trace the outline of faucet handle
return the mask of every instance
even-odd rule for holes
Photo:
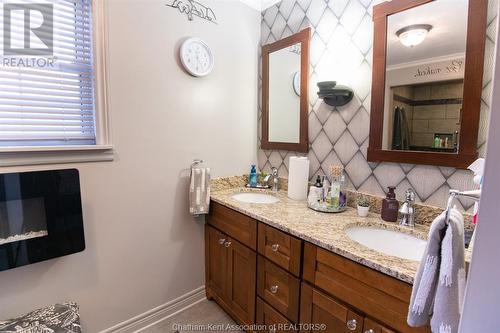
[[[274,177],[278,176],[278,169],[276,167],[272,167],[271,170],[271,172]]]
[[[406,201],[410,203],[413,203],[415,200],[415,193],[413,189],[411,188],[410,188],[406,191],[405,198],[406,196]]]

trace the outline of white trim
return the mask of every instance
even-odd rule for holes
[[[66,146],[4,146],[6,147],[0,146],[0,154],[4,153],[23,152],[33,152],[54,151],[87,151],[106,150],[110,150],[114,147],[110,145],[68,145]]]
[[[107,5],[108,1],[93,0],[93,20],[94,58],[95,108],[96,141],[97,145],[111,145],[110,125],[109,104],[109,100],[108,96],[109,90],[109,76],[107,63],[109,63],[108,53],[108,38]]]
[[[0,167],[25,166],[40,165],[73,163],[96,162],[114,161],[114,153],[112,149],[98,149],[101,147],[95,147],[94,149],[86,150],[46,150],[21,152],[17,151],[0,153]]]
[[[205,286],[202,286],[173,300],[143,313],[107,329],[100,332],[101,333],[133,333],[140,332],[185,310],[206,299],[205,294]]]

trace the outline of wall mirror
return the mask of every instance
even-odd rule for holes
[[[477,142],[479,126],[486,28],[487,0],[393,0],[374,7],[373,15],[374,25],[374,36],[371,119],[368,161],[382,161],[446,166],[465,168],[477,158]]]
[[[262,100],[262,140],[261,145],[263,149],[271,149],[290,150],[300,152],[308,152],[308,97],[309,75],[309,52],[310,28],[276,42],[262,47],[262,61],[263,77]]]

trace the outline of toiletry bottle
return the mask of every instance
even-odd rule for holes
[[[437,135],[434,140],[434,148],[439,148],[441,143],[441,141]]]
[[[316,179],[315,186],[316,187],[318,188],[322,188],[323,186],[321,179],[321,176],[318,175]]]
[[[394,191],[395,187],[391,186],[387,188],[390,190],[387,194],[386,198],[384,199],[382,203],[382,207],[381,216],[384,221],[391,222],[396,222],[398,218],[399,203],[396,199],[396,196]]]
[[[324,192],[323,183],[321,178],[322,177],[318,175],[316,180],[315,187],[318,194],[318,202],[322,203],[324,196]]]
[[[331,208],[338,209],[340,204],[340,197],[341,185],[340,181],[336,180],[335,179],[332,183],[331,187],[330,198],[331,198],[330,205]]]
[[[257,176],[256,165],[252,165],[249,177],[249,183],[250,187],[256,187],[257,185]]]

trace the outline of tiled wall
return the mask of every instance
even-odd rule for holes
[[[433,145],[434,133],[453,133],[460,130],[460,112],[462,103],[450,103],[444,104],[433,104],[417,106],[414,107],[413,122],[413,133],[412,144],[417,145],[426,146]],[[455,84],[424,86],[416,88],[414,99],[415,101],[443,99],[461,99],[463,95],[463,83],[455,83]]]
[[[349,187],[376,195],[384,195],[385,188],[390,185],[396,185],[399,199],[407,188],[412,187],[417,191],[418,200],[431,205],[444,206],[449,189],[469,189],[473,187],[471,172],[445,167],[388,163],[369,163],[366,159],[366,151],[368,147],[373,32],[372,7],[382,0],[284,0],[265,11],[262,16],[262,45],[270,43],[295,33],[306,27],[311,26],[313,32],[311,42],[311,80],[309,128],[310,151],[308,155],[311,165],[310,175],[325,174],[330,164],[344,164]],[[489,0],[484,80],[480,129],[478,146],[481,156],[485,153],[490,98],[492,85],[492,74],[498,0]],[[353,101],[347,105],[334,110],[317,98],[316,82],[324,80],[334,80],[352,87],[356,95]],[[292,152],[263,150],[259,149],[259,167],[267,171],[273,166],[278,167],[281,176],[288,176],[288,157],[296,154]],[[471,209],[471,203],[461,198],[458,206],[462,205],[466,209]],[[261,135],[261,101],[259,107],[259,148]]]

